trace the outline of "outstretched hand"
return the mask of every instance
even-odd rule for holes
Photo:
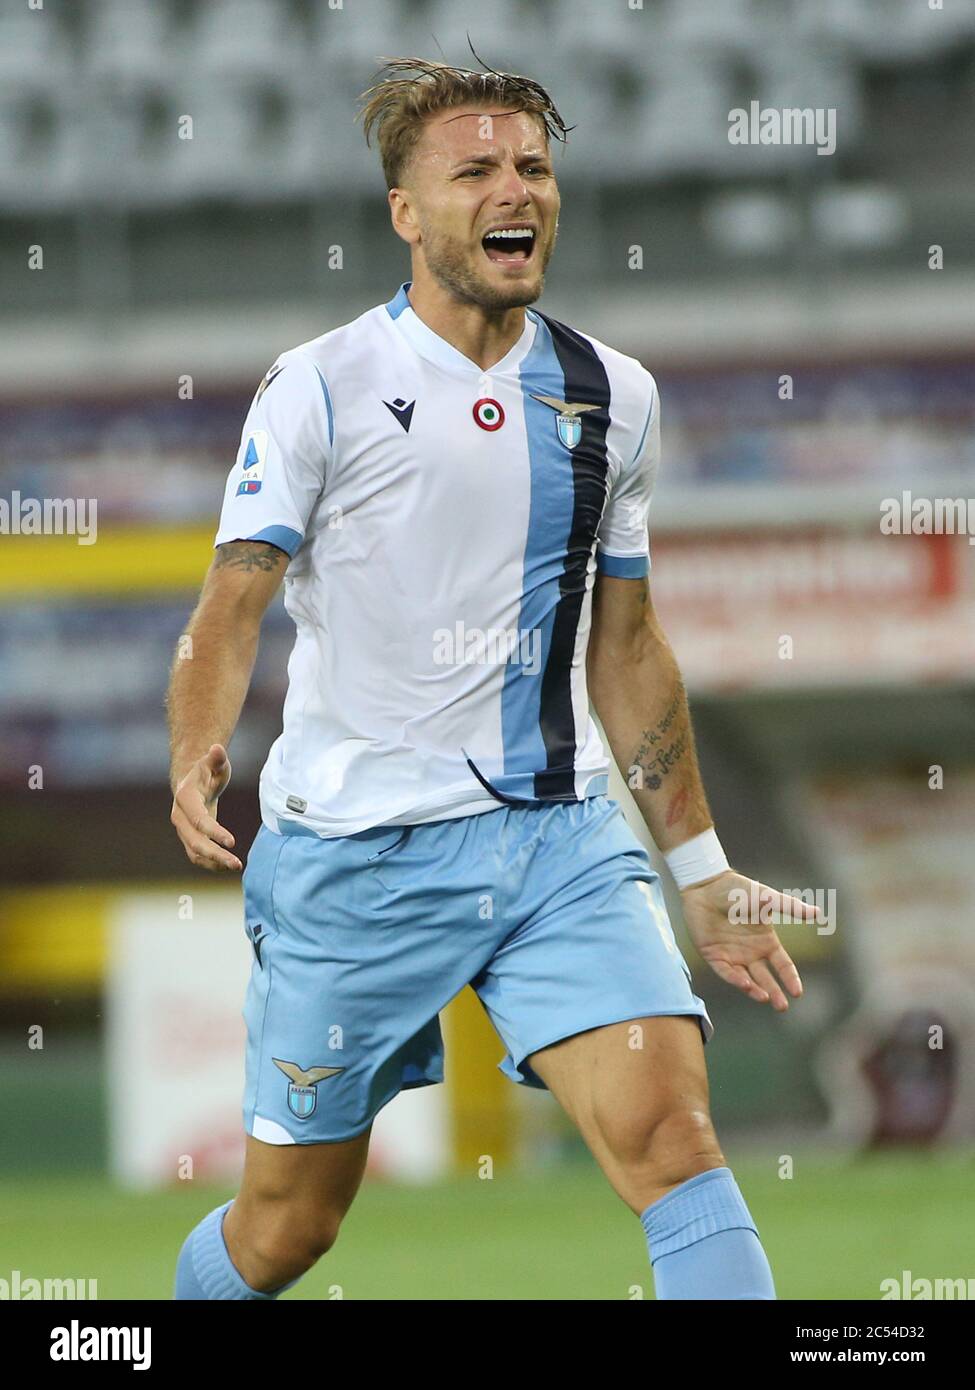
[[[787,915],[790,921],[822,921],[818,907],[748,879],[730,869],[714,878],[681,891],[684,918],[691,938],[700,955],[725,982],[736,987],[757,1003],[769,1003],[780,1013],[789,1008],[787,994],[796,1000],[802,995],[802,984],[796,967],[768,920],[774,914]]]
[[[216,819],[217,801],[231,779],[231,767],[227,753],[221,744],[213,744],[205,756],[197,760],[177,785],[170,819],[191,862],[210,871],[241,871],[242,862],[230,852],[235,844],[235,838]]]

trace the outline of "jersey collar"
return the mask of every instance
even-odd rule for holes
[[[439,366],[477,376],[492,376],[514,369],[528,353],[533,343],[537,327],[537,319],[530,309],[527,311],[524,331],[505,356],[490,368],[485,370],[436,333],[415,313],[408,299],[408,290],[413,282],[404,282],[394,298],[385,307],[396,327],[421,356]]]

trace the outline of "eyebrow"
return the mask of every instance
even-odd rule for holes
[[[496,156],[482,153],[458,159],[452,167],[456,168],[466,164],[483,165],[495,165],[498,161]],[[537,163],[542,162],[550,162],[551,156],[546,152],[540,152],[536,151],[523,154],[517,157],[515,162],[519,164],[531,162]]]

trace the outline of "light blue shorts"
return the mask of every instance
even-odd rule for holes
[[[443,1081],[444,1055],[438,1012],[469,983],[474,988],[508,1051],[499,1068],[513,1080],[543,1087],[526,1058],[563,1038],[613,1022],[654,1015],[695,1015],[706,1043],[714,1028],[674,939],[657,873],[615,801],[599,794],[576,802],[499,809],[416,826],[379,828],[326,840],[293,823],[281,822],[281,835],[262,827],[253,843],[244,874],[246,930],[255,954],[243,1017],[248,1028],[244,1128],[258,1139],[277,1144],[341,1141],[359,1135],[399,1090]]]

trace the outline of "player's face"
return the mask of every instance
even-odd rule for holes
[[[436,281],[460,300],[496,311],[532,303],[542,292],[545,271],[555,245],[560,200],[542,121],[528,113],[470,107],[440,112],[428,122],[409,168],[407,198],[412,218],[411,243]]]

